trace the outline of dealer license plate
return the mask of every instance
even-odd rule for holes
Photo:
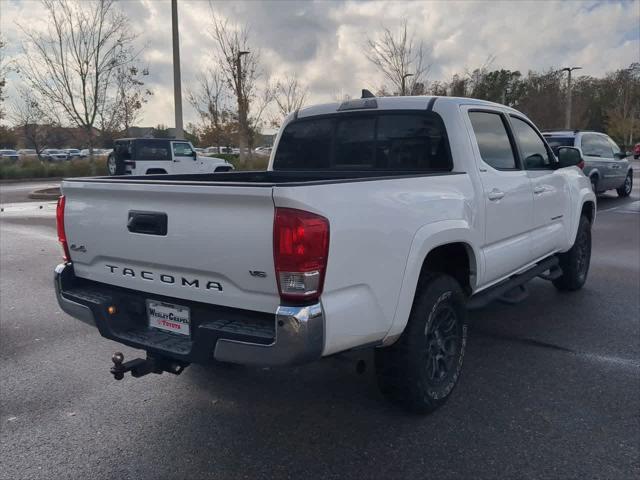
[[[190,311],[188,307],[181,306],[152,300],[147,300],[147,313],[150,327],[157,328],[166,331],[187,336],[190,335]]]

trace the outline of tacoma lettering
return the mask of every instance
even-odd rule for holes
[[[210,290],[221,292],[223,291],[223,287],[221,283],[209,280],[207,281],[196,278],[178,277],[166,273],[158,274],[147,270],[143,270],[136,272],[132,267],[121,267],[108,264],[104,264],[111,274],[120,275],[133,278],[139,277],[147,281],[159,281],[162,283],[170,285],[178,285],[182,287]]]

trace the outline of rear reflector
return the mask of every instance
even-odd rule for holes
[[[58,200],[56,212],[56,219],[57,231],[58,239],[62,247],[63,251],[63,260],[66,262],[70,261],[70,255],[66,237],[64,222],[65,196],[61,195]]]
[[[274,222],[274,262],[280,296],[283,301],[296,302],[308,302],[317,300],[322,292],[328,256],[329,240],[329,222],[325,217],[301,210],[286,208],[276,208]]]

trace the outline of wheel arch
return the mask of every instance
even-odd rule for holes
[[[596,210],[596,206],[594,201],[588,200],[583,203],[581,211],[581,217],[582,215],[586,216],[592,225],[595,220]]]
[[[394,342],[406,327],[418,286],[424,272],[433,270],[449,274],[458,280],[466,294],[470,294],[475,288],[478,280],[481,276],[483,267],[481,252],[473,246],[480,242],[475,238],[476,234],[465,220],[447,220],[424,226],[415,235],[407,260],[397,304],[393,321],[384,340],[384,344],[389,344]]]

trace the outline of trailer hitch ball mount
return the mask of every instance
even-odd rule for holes
[[[147,354],[147,359],[137,358],[124,363],[124,355],[120,352],[115,352],[112,357],[113,367],[109,370],[116,380],[122,380],[126,372],[130,372],[135,379],[151,373],[160,374],[167,372],[178,375],[190,364],[187,363],[163,357],[154,356]]]

